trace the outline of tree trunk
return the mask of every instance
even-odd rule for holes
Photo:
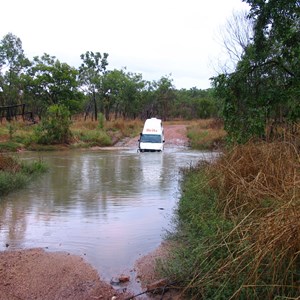
[[[93,97],[94,107],[95,121],[97,121],[97,108],[96,95],[94,90],[93,92]]]

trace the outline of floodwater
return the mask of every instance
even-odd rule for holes
[[[50,169],[48,173],[44,174],[34,181],[26,188],[8,195],[0,203],[0,250],[40,247],[49,251],[66,251],[83,257],[97,269],[102,278],[108,280],[133,267],[135,260],[155,249],[161,242],[166,231],[171,228],[171,221],[180,193],[180,167],[189,167],[201,159],[211,159],[213,154],[180,148],[166,149],[163,153],[137,153],[135,149],[97,150],[80,150],[42,153],[28,152],[19,155],[21,159],[30,160],[40,158],[48,164]]]

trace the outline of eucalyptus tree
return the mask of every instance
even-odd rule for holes
[[[268,1],[248,0],[246,1],[251,7],[250,15],[255,21],[255,31],[254,42],[255,58],[256,64],[252,66],[252,69],[259,70],[262,78],[266,72],[269,76],[269,96],[267,100],[269,104],[270,108],[268,112],[269,116],[275,124],[285,122],[297,122],[300,118],[300,103],[299,99],[300,93],[300,71],[299,67],[300,55],[300,0]]]
[[[174,85],[173,84],[173,79],[172,79],[168,76],[163,76],[156,84],[156,90],[155,94],[156,94],[159,113],[161,118],[165,121],[167,120],[170,115],[171,111],[172,108],[176,98],[175,89]]]
[[[244,0],[251,6],[249,17],[254,21],[254,33],[252,42],[246,47],[245,52],[239,61],[234,72],[229,74],[221,74],[213,79],[213,83],[216,88],[217,95],[224,100],[223,112],[225,127],[233,141],[243,142],[253,136],[266,137],[266,128],[269,128],[268,135],[275,135],[278,126],[291,126],[300,119],[300,106],[299,102],[300,90],[300,73],[299,69],[300,51],[300,0],[286,0],[282,1],[268,0]]]
[[[21,40],[16,36],[11,33],[7,33],[0,42],[0,105],[13,105],[20,104],[22,100],[23,89],[21,77],[24,73],[30,64],[24,53]]]
[[[28,103],[31,103],[32,110],[41,117],[50,105],[64,105],[72,113],[77,112],[81,107],[83,96],[79,91],[77,78],[78,72],[75,68],[70,66],[66,63],[62,63],[55,57],[45,53],[42,57],[37,56],[33,58],[32,64],[25,77],[26,85],[25,95]]]
[[[154,81],[144,81],[144,86],[140,93],[141,97],[140,104],[141,102],[140,118],[143,119],[147,119],[149,118],[158,116],[159,114],[158,106],[157,101],[157,97],[155,93],[156,91],[156,82]]]
[[[97,100],[100,100],[101,92],[101,77],[105,74],[108,63],[107,59],[109,54],[105,53],[102,55],[98,52],[87,51],[85,54],[81,54],[80,58],[82,59],[82,63],[79,68],[79,79],[81,87],[86,95],[90,98],[88,110],[92,104],[95,120],[97,120],[98,109]]]
[[[102,80],[101,88],[102,94],[102,103],[106,119],[109,120],[110,116],[110,113],[114,112],[116,118],[121,115],[124,118],[136,118],[140,112],[141,106],[141,91],[144,86],[144,83],[142,79],[142,75],[129,72],[125,72],[125,69],[120,70],[114,69],[116,70],[108,71],[103,75]]]
[[[251,43],[253,38],[254,32],[254,20],[248,17],[248,13],[245,9],[240,11],[234,11],[231,17],[229,17],[224,25],[220,29],[220,33],[221,45],[223,45],[227,59],[225,65],[221,66],[223,72],[229,72],[234,70],[238,63],[242,58],[247,48]]]
[[[142,97],[141,93],[145,86],[145,82],[142,78],[142,75],[137,73],[128,72],[126,75],[125,79],[123,82],[123,88],[121,93],[122,103],[122,108],[121,112],[124,118],[133,118],[133,119],[137,118],[140,113],[142,109]]]

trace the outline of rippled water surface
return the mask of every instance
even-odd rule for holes
[[[180,168],[192,166],[200,159],[210,159],[213,154],[181,149],[170,149],[162,153],[137,153],[135,149],[121,149],[117,150],[56,152],[52,153],[22,153],[19,158],[30,160],[40,157],[50,166],[50,171],[31,183],[27,188],[9,195],[0,202],[0,250],[5,250],[8,243],[10,249],[41,247],[50,251],[64,251],[83,256],[94,266],[105,279],[109,279],[132,266],[137,258],[155,249],[162,240],[165,230],[169,228],[171,219],[179,194]]]

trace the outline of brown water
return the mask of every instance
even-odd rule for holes
[[[33,182],[25,189],[13,193],[0,200],[0,250],[5,250],[8,243],[8,249],[19,249],[37,247],[41,247],[50,251],[65,251],[82,256],[98,270],[102,277],[107,280],[131,268],[134,264],[135,260],[153,250],[161,243],[165,230],[170,229],[174,209],[179,196],[179,190],[180,168],[192,166],[200,159],[211,159],[213,154],[181,149],[173,149],[160,153],[137,153],[135,149],[120,149],[100,151],[83,151],[79,150],[67,152],[29,153],[20,154],[21,159],[31,160],[41,157],[49,166],[51,170]]]

